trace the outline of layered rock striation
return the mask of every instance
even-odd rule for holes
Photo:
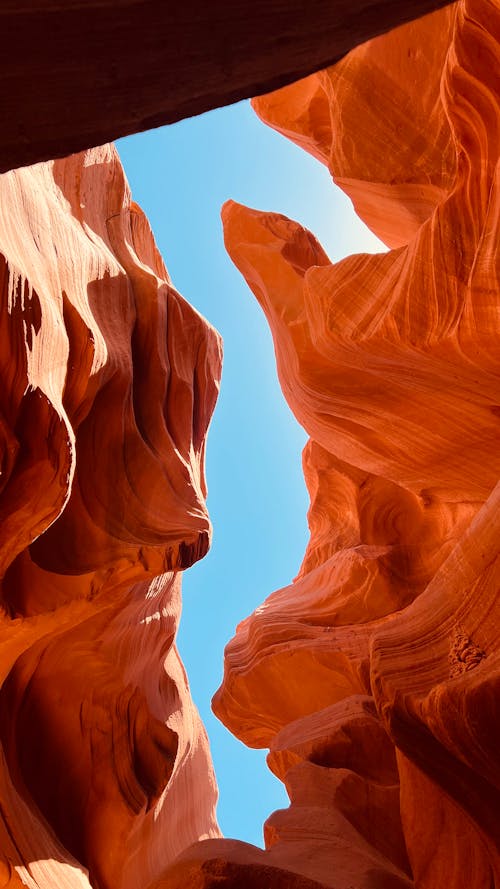
[[[289,405],[310,436],[302,462],[310,497],[310,541],[297,577],[242,622],[226,651],[224,681],[213,702],[217,715],[246,745],[269,748],[268,765],[287,788],[291,806],[270,816],[265,826],[265,850],[220,837],[215,817],[216,790],[207,744],[175,645],[182,571],[207,552],[211,531],[205,504],[204,445],[221,373],[220,337],[173,288],[143,212],[133,203],[116,153],[110,145],[0,176],[1,381],[0,550],[0,887],[132,889],[443,889],[500,889],[498,716],[500,527],[499,282],[500,7],[497,0],[463,0],[354,50],[335,66],[254,102],[258,115],[323,161],[365,221],[391,249],[376,256],[352,256],[334,265],[310,231],[282,216],[228,204],[222,211],[227,249],[262,306],[273,332],[280,380]],[[206,78],[207,95],[174,96],[174,116],[224,101],[255,84],[297,73],[292,25],[284,67],[275,60],[261,74],[242,65],[243,81],[220,95]],[[92,114],[64,127],[60,150],[95,133],[96,81],[89,78]],[[137,128],[164,120],[165,108],[149,117],[121,86],[129,116],[109,116],[113,127]],[[19,128],[9,150],[45,151],[49,116],[32,139]],[[87,15],[81,4],[48,4],[46,22]],[[0,17],[20,23],[32,7],[7,4]],[[278,31],[266,44],[268,61],[280,40]],[[4,30],[7,62],[16,47]],[[132,2],[128,24],[144,6]],[[95,7],[109,16],[105,0]]]
[[[205,504],[204,452],[206,432],[217,395],[221,364],[221,343],[217,332],[174,290],[144,214],[133,201],[115,148],[108,146],[0,176],[0,277],[2,314],[0,362],[2,461],[0,484],[1,543],[0,832],[0,885],[44,888],[88,886],[111,889],[148,885],[185,846],[201,838],[219,835],[215,814],[216,790],[205,733],[190,697],[187,680],[174,643],[180,612],[181,572],[206,553],[212,533]]]
[[[290,407],[311,438],[304,452],[304,471],[311,498],[310,543],[296,580],[273,594],[240,625],[226,650],[224,680],[214,700],[215,712],[236,736],[251,746],[269,748],[268,766],[285,783],[291,806],[270,816],[265,826],[266,852],[226,841],[207,842],[184,853],[160,887],[254,886],[267,865],[266,886],[326,886],[332,889],[472,889],[500,886],[500,799],[497,702],[500,677],[499,520],[500,430],[499,287],[500,7],[496,0],[463,1],[356,49],[336,66],[253,103],[259,116],[327,164],[335,181],[351,196],[358,213],[391,249],[384,254],[352,256],[334,265],[311,233],[289,218],[228,203],[222,211],[227,249],[265,312],[273,334],[280,382]]]

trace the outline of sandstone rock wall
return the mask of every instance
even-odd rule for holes
[[[145,887],[185,846],[203,837],[219,835],[214,812],[217,793],[205,733],[190,697],[187,680],[174,643],[180,611],[181,572],[207,551],[211,530],[205,504],[204,452],[206,431],[216,399],[221,365],[221,342],[214,329],[174,290],[143,213],[133,202],[115,149],[108,146],[0,176],[1,387],[2,474],[0,480],[1,548],[0,829],[0,885],[49,889],[92,885],[101,889]]]
[[[457,4],[357,49],[336,66],[254,103],[261,117],[321,159],[390,251],[376,256],[354,256],[334,265],[311,233],[289,219],[228,203],[223,212],[227,249],[261,304],[271,324],[284,396],[311,438],[304,452],[311,538],[298,576],[243,621],[226,651],[224,682],[213,703],[217,714],[245,744],[269,748],[268,766],[286,785],[291,806],[270,816],[265,826],[266,850],[220,838],[214,814],[216,791],[207,745],[175,646],[182,571],[206,553],[210,538],[203,467],[205,435],[217,394],[222,349],[216,332],[175,292],[142,211],[133,204],[115,150],[108,146],[0,176],[0,436],[0,544],[0,886],[10,889],[204,889],[500,889],[500,804],[498,688],[500,675],[499,552],[499,205],[500,7],[497,0],[460,0]],[[7,4],[1,14],[21,17],[30,7]],[[31,143],[20,128],[14,148]],[[43,11],[62,15],[60,4],[48,3]],[[4,31],[6,57],[14,47]]]
[[[254,102],[258,115],[327,164],[335,181],[351,196],[359,214],[392,249],[378,256],[357,255],[333,265],[313,235],[293,220],[228,203],[222,211],[227,249],[266,313],[273,334],[280,381],[289,406],[311,437],[304,453],[304,471],[311,497],[309,546],[295,582],[274,593],[241,624],[226,650],[224,680],[214,700],[215,713],[247,745],[269,748],[268,766],[286,784],[290,808],[272,814],[265,825],[266,852],[226,841],[207,842],[184,853],[160,887],[264,886],[277,886],[320,886],[335,889],[487,889],[500,886],[499,684],[500,680],[500,488],[499,213],[500,6],[496,0],[461,0],[457,4],[356,49],[336,66]]]

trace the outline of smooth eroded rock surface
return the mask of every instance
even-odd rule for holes
[[[206,431],[217,396],[221,365],[221,342],[216,332],[174,289],[141,209],[134,204],[115,148],[104,146],[64,160],[45,163],[0,176],[0,283],[2,296],[0,418],[2,440],[1,513],[1,607],[0,767],[2,886],[63,887],[91,886],[114,889],[148,885],[181,850],[200,838],[219,835],[215,814],[216,790],[205,733],[193,704],[174,640],[180,614],[181,572],[208,551],[211,530],[205,503],[204,452]]]
[[[211,530],[205,505],[204,444],[220,376],[221,344],[216,332],[175,292],[141,209],[132,203],[117,155],[110,145],[0,176],[0,438],[0,579],[0,887],[20,889],[366,889],[500,889],[500,767],[499,754],[500,612],[499,190],[500,10],[498,0],[463,0],[354,50],[336,66],[254,102],[260,116],[324,162],[367,223],[391,248],[386,254],[352,256],[334,265],[311,233],[285,217],[228,203],[222,211],[227,249],[270,320],[284,397],[310,437],[302,458],[310,499],[310,541],[297,576],[241,622],[226,650],[224,680],[213,702],[218,717],[247,745],[269,749],[268,766],[286,786],[291,805],[270,815],[264,827],[265,850],[220,837],[214,814],[216,791],[207,744],[175,646],[182,571],[207,552]],[[281,9],[291,26],[258,31],[270,69],[245,68],[253,50],[234,69],[233,25],[210,11],[215,44],[227,47],[218,82],[205,75],[196,39],[183,59],[201,87],[198,95],[166,53],[158,17],[148,20],[159,43],[120,48],[145,5],[132,1],[114,29],[97,27],[114,13],[107,0],[98,1],[94,19],[80,3],[37,3],[3,4],[2,23],[53,26],[48,43],[36,34],[67,102],[61,116],[60,89],[53,95],[59,130],[35,91],[27,62],[34,31],[27,30],[23,56],[4,27],[5,59],[21,59],[11,76],[30,83],[38,115],[30,133],[12,126],[11,156],[22,164],[31,151],[67,152],[76,139],[94,140],[96,119],[123,133],[221,103],[292,72],[281,64],[297,35],[298,10]],[[295,75],[338,56],[326,23],[306,5],[303,50],[315,44],[318,56],[293,62]],[[387,27],[380,4],[350,9],[361,30],[343,22],[344,47]],[[90,51],[82,94],[61,73],[67,60],[81,73],[78,48],[62,38],[67,17],[82,24],[81,41]],[[186,93],[157,109],[148,85],[159,60]],[[115,53],[146,90],[140,102],[120,77]],[[108,62],[95,80],[93,49],[104,39]],[[113,100],[115,86],[128,110],[124,118]],[[182,33],[189,3],[175,19]],[[409,19],[412,11],[399,3],[397,15]],[[235,6],[244,33],[255,36]],[[29,124],[28,103],[17,110]]]
[[[266,852],[219,841],[206,842],[196,868],[194,849],[183,854],[171,874],[183,867],[196,887],[216,885],[203,862],[224,861],[246,885],[252,855],[256,874],[264,862],[279,870],[265,885],[281,886],[281,872],[333,889],[480,889],[500,887],[500,779],[498,698],[500,675],[499,529],[500,421],[499,281],[500,7],[496,0],[461,0],[456,4],[355,50],[336,66],[254,102],[258,115],[327,164],[335,181],[351,196],[359,214],[392,249],[378,255],[354,255],[334,265],[311,233],[289,218],[228,203],[222,211],[227,249],[265,312],[273,334],[280,382],[290,407],[311,438],[304,452],[304,472],[310,495],[310,542],[297,577],[243,620],[226,650],[224,680],[213,701],[216,714],[247,745],[269,748],[268,766],[285,783],[291,806],[270,816],[265,826]]]

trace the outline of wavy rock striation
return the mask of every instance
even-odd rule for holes
[[[500,889],[499,821],[500,539],[499,271],[500,7],[498,0],[463,0],[356,50],[334,67],[254,103],[260,116],[325,162],[362,217],[391,249],[377,256],[354,256],[334,265],[311,233],[285,217],[228,204],[223,213],[227,248],[270,320],[284,395],[311,438],[304,452],[304,473],[310,493],[310,541],[298,576],[241,623],[226,652],[225,675],[213,706],[224,723],[249,746],[269,748],[268,765],[287,788],[291,805],[265,822],[265,850],[220,838],[214,814],[216,791],[206,741],[174,643],[180,610],[181,572],[206,553],[210,539],[203,466],[205,437],[217,394],[221,357],[219,336],[173,289],[146,220],[132,200],[115,150],[108,146],[0,176],[0,440],[0,638],[0,886],[10,889],[139,889],[443,889]],[[2,17],[29,15],[31,6],[7,4]],[[145,124],[127,91],[122,91],[135,126]],[[64,23],[60,4],[47,2],[44,10]],[[73,47],[54,31],[53,39],[74,57]],[[5,54],[19,50],[4,32]],[[81,16],[81,3],[71,3],[68,14]],[[21,127],[15,137],[31,147]]]
[[[392,249],[376,256],[356,255],[333,265],[312,234],[290,219],[228,203],[222,211],[227,249],[263,308],[272,329],[281,384],[291,409],[312,438],[304,451],[304,471],[310,494],[310,544],[295,582],[271,595],[239,628],[226,650],[224,681],[214,700],[215,712],[237,737],[252,746],[269,748],[268,766],[286,785],[291,806],[270,816],[265,826],[266,852],[226,841],[209,841],[184,853],[159,887],[249,886],[266,865],[269,887],[314,885],[336,889],[463,889],[500,888],[500,786],[497,703],[500,677],[499,521],[500,431],[499,288],[500,6],[496,0],[461,0],[455,5],[356,49],[337,66],[254,102],[258,115],[327,164],[335,180],[351,196],[360,215]]]
[[[204,453],[206,431],[217,395],[221,364],[221,342],[214,329],[174,290],[143,213],[133,202],[115,148],[108,146],[0,176],[0,283],[2,295],[0,418],[2,454],[0,485],[1,542],[0,833],[0,886],[44,888],[90,886],[113,889],[148,885],[182,849],[200,838],[220,835],[215,818],[216,791],[205,733],[190,697],[186,677],[175,646],[182,571],[207,552],[211,531],[205,504]]]

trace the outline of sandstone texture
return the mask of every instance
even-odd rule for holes
[[[500,418],[499,283],[500,3],[496,0],[461,0],[356,48],[335,65],[253,102],[261,118],[324,162],[368,225],[390,248],[386,254],[352,256],[334,265],[313,235],[293,220],[228,203],[222,211],[227,248],[270,321],[284,396],[310,437],[302,458],[310,499],[310,541],[297,577],[242,621],[226,650],[224,680],[213,701],[216,714],[248,746],[269,749],[268,766],[286,787],[291,804],[266,820],[264,850],[220,836],[215,816],[216,788],[206,739],[175,644],[181,605],[181,573],[207,552],[212,532],[205,504],[204,447],[221,371],[221,338],[174,289],[146,219],[132,199],[115,149],[109,145],[0,175],[0,440],[0,889],[483,889],[500,889],[500,603]],[[23,0],[1,4],[6,107],[0,160],[2,170],[206,109],[283,82],[343,56],[355,43],[438,3],[284,4],[173,7],[153,2]]]
[[[192,701],[174,641],[180,612],[181,572],[206,553],[212,533],[205,505],[204,451],[206,431],[217,396],[221,365],[221,342],[216,332],[174,289],[141,209],[133,203],[116,150],[109,145],[68,158],[4,174],[0,179],[0,283],[2,295],[0,417],[2,448],[0,512],[1,516],[0,886],[111,888],[147,886],[183,848],[201,838],[219,836],[215,815],[216,790],[205,733]]]
[[[444,4],[445,0],[334,0],[310,0],[306,3],[277,0],[210,0],[185,0],[181,3],[149,0],[2,0],[0,11],[2,101],[0,105],[0,172],[99,145],[118,137],[165,124],[281,86],[338,60],[357,44]]]
[[[157,887],[319,886],[334,889],[491,889],[500,886],[500,781],[498,696],[500,691],[500,412],[499,288],[500,3],[487,0],[462,1],[364,45],[331,68],[254,102],[258,115],[326,163],[336,182],[351,196],[359,214],[391,249],[385,254],[352,256],[334,265],[311,233],[289,218],[228,203],[222,212],[227,250],[266,313],[273,334],[279,375],[288,404],[311,438],[304,451],[304,472],[310,495],[310,542],[295,582],[274,593],[241,624],[226,650],[224,680],[214,700],[214,711],[237,737],[250,746],[269,748],[268,766],[285,783],[291,806],[271,815],[264,828],[266,851],[228,841],[207,841],[184,852]]]

